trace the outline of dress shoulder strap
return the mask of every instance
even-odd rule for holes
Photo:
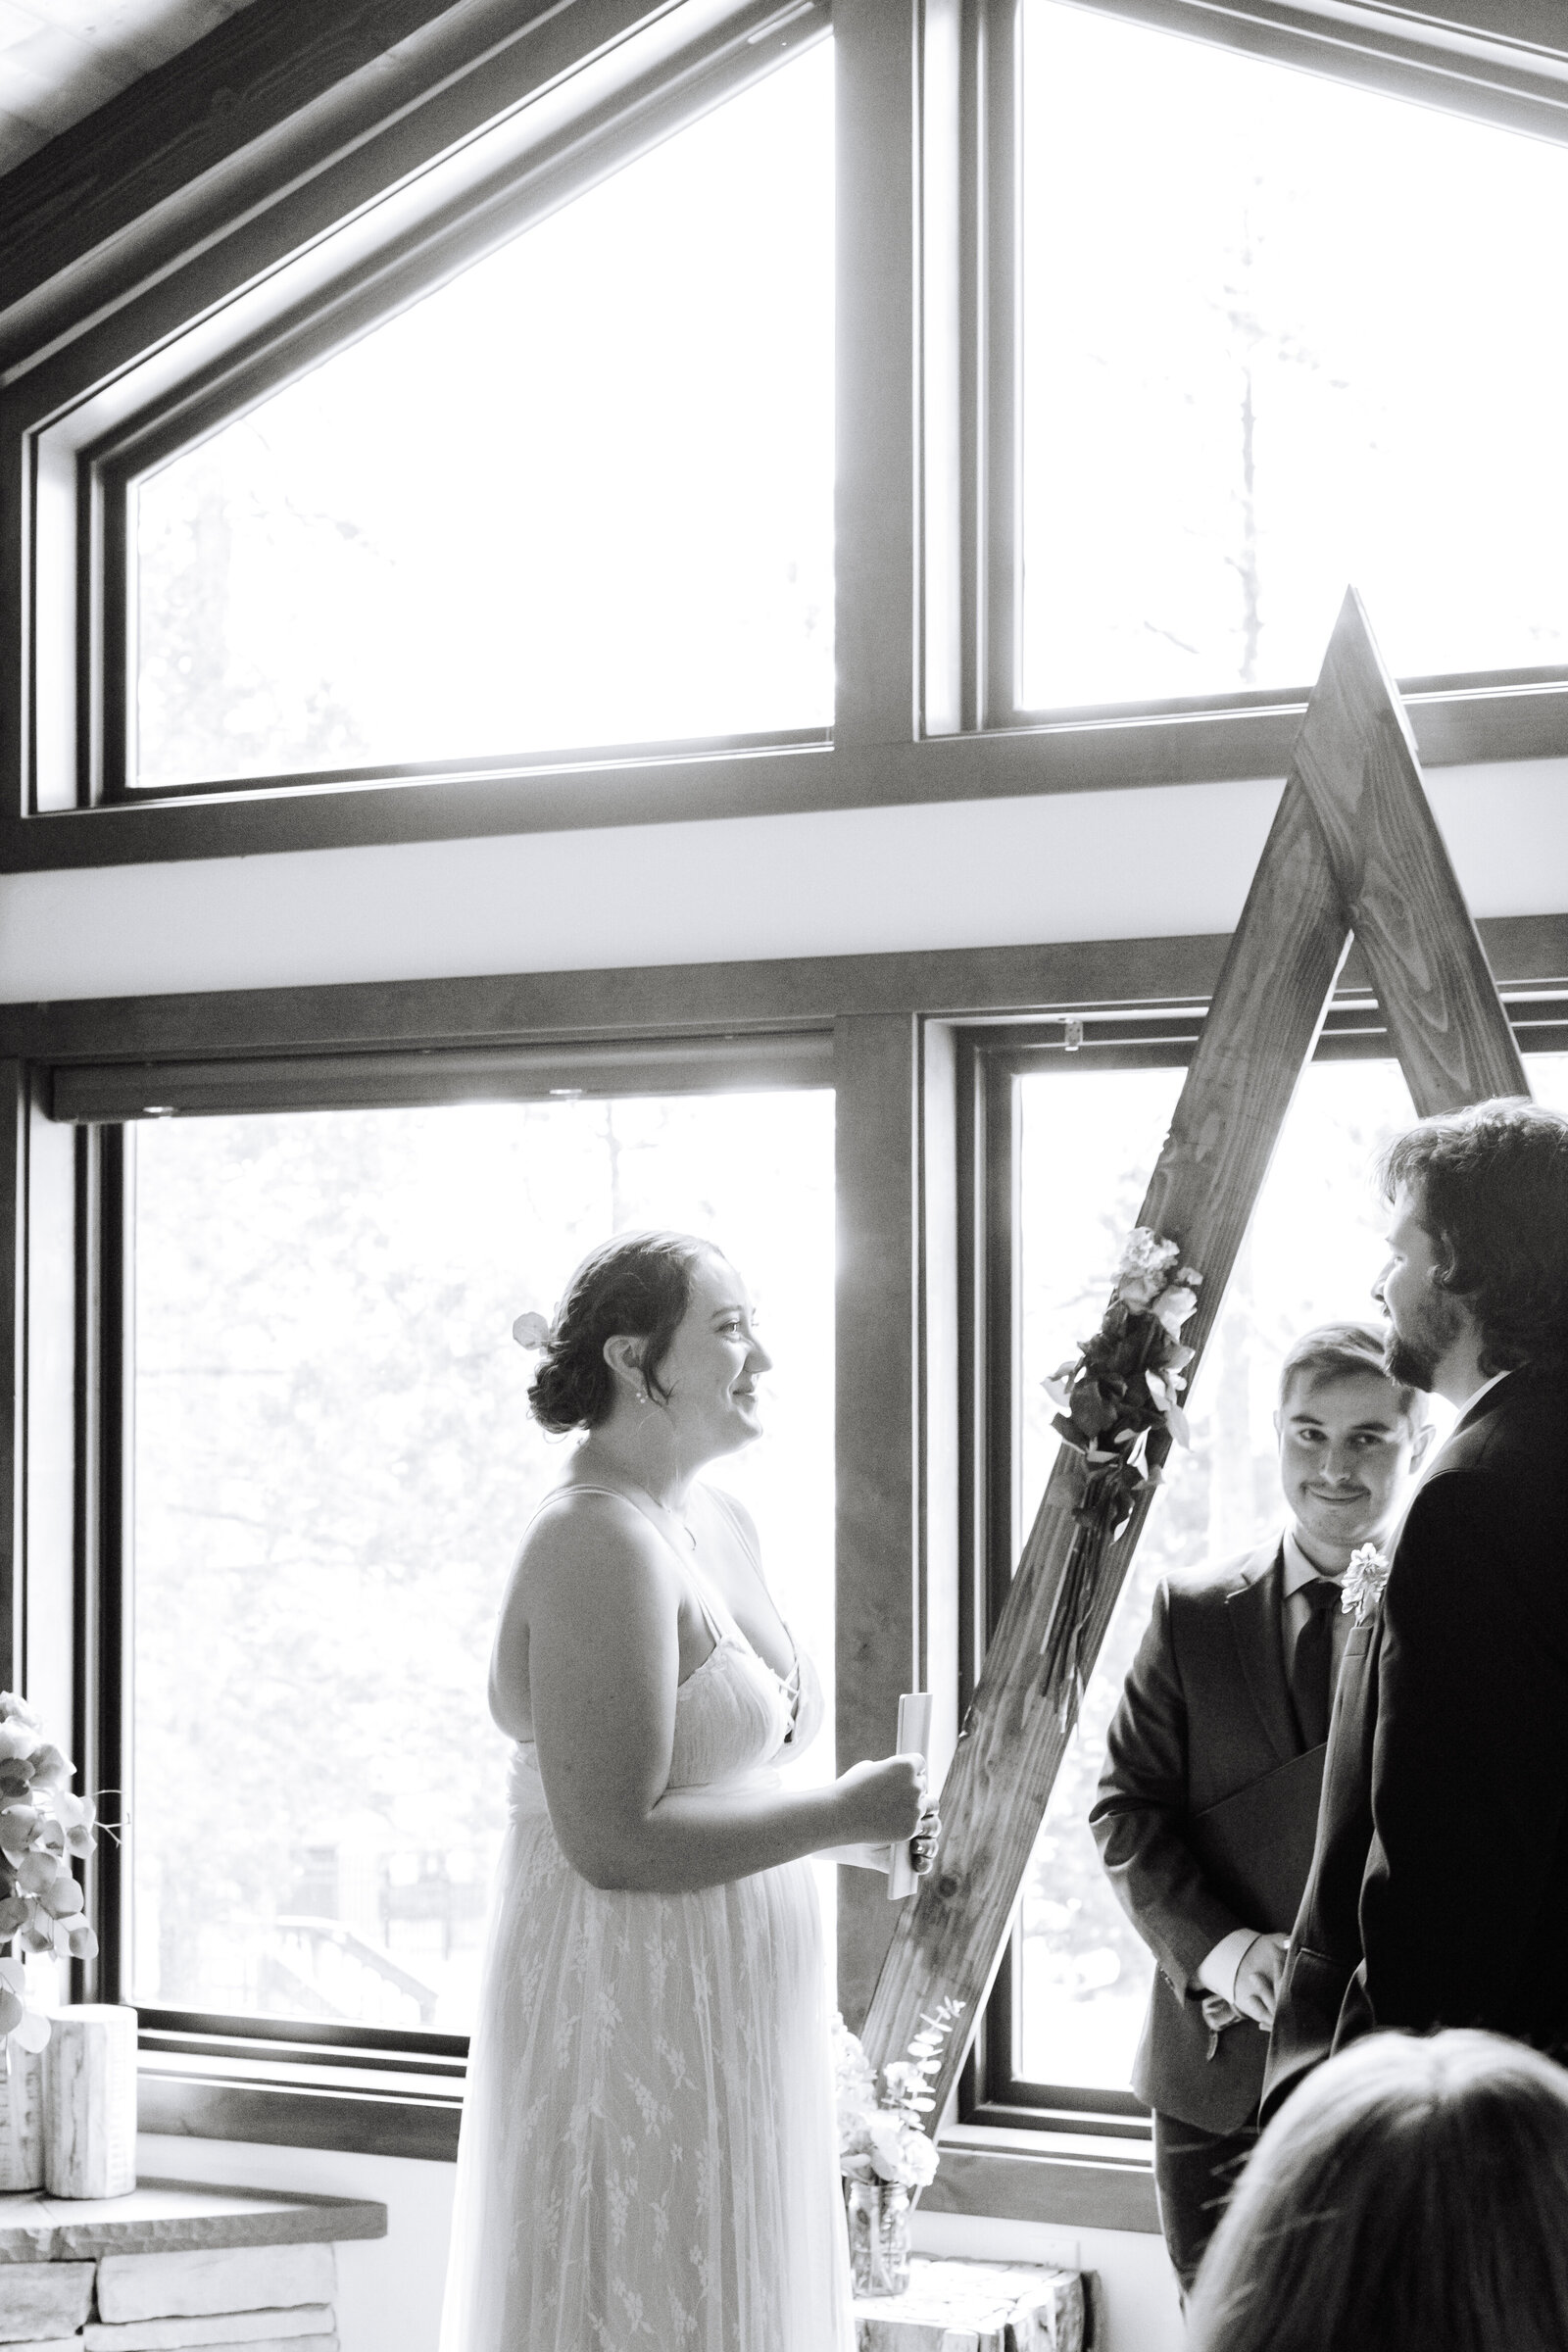
[[[646,1517],[632,1499],[620,1491],[602,1485],[574,1481],[563,1484],[547,1492],[530,1514],[529,1525],[553,1502],[574,1494],[590,1494],[611,1496],[621,1501],[641,1517]]]
[[[669,1537],[631,1497],[619,1490],[597,1484],[573,1481],[564,1484],[549,1492],[536,1507],[529,1524],[552,1502],[571,1494],[593,1494],[611,1496],[622,1502],[662,1538],[680,1565],[684,1578],[715,1645],[738,1638],[734,1628],[727,1635],[710,1603],[703,1582],[694,1571],[692,1564],[678,1550]]]

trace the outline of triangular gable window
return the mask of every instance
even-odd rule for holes
[[[826,729],[833,715],[832,46],[822,43],[710,113],[143,478],[132,518],[135,782],[144,788],[683,739]]]

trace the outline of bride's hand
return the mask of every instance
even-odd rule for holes
[[[935,1865],[941,1833],[941,1819],[937,1805],[933,1802],[928,1804],[921,1815],[910,1843],[911,1862],[917,1876],[922,1877],[929,1875]]]
[[[906,1754],[855,1765],[839,1777],[834,1788],[840,1804],[845,1843],[900,1843],[913,1838],[926,1806],[925,1764],[919,1755]]]
[[[861,1842],[821,1849],[815,1859],[870,1870],[889,1876],[899,1842]],[[934,1866],[941,1828],[940,1817],[936,1805],[931,1803],[920,1816],[908,1848],[916,1876],[926,1877]]]

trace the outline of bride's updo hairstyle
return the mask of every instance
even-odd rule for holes
[[[613,1401],[614,1376],[604,1356],[605,1342],[617,1334],[645,1341],[639,1367],[650,1396],[663,1400],[657,1373],[690,1302],[694,1269],[711,1246],[691,1235],[654,1231],[619,1235],[588,1253],[569,1280],[528,1395],[531,1415],[551,1434],[595,1428],[608,1418]]]

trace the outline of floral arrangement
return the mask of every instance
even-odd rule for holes
[[[1104,1550],[1121,1534],[1141,1495],[1160,1481],[1163,1456],[1172,1439],[1185,1446],[1190,1436],[1180,1397],[1195,1351],[1179,1335],[1196,1309],[1202,1275],[1181,1262],[1179,1246],[1145,1227],[1136,1227],[1124,1249],[1110,1302],[1098,1333],[1042,1384],[1057,1411],[1053,1425],[1076,1463],[1075,1537],[1041,1650],[1048,1657],[1042,1691],[1059,1702],[1064,1730],[1076,1714],[1083,1692],[1083,1646]]]
[[[938,2161],[936,2147],[920,2119],[936,2106],[929,2085],[940,2066],[940,2050],[965,2005],[943,1996],[934,2014],[922,2014],[922,2027],[910,2042],[906,2058],[885,2065],[881,2091],[859,2039],[835,2015],[833,2034],[841,2172],[847,2180],[924,2187],[934,2176]]]
[[[1355,1548],[1351,1553],[1342,1587],[1341,1610],[1346,1613],[1353,1612],[1355,1624],[1359,1626],[1380,1601],[1391,1571],[1391,1563],[1372,1542]]]
[[[14,1954],[86,1958],[97,1952],[97,1938],[82,1915],[82,1893],[70,1867],[74,1858],[91,1853],[96,1838],[92,1803],[70,1792],[73,1765],[44,1736],[36,1713],[16,1693],[0,1692],[0,1943]],[[0,2039],[27,2050],[40,2050],[50,2037],[49,2019],[26,2003],[23,1958],[0,1957]]]

